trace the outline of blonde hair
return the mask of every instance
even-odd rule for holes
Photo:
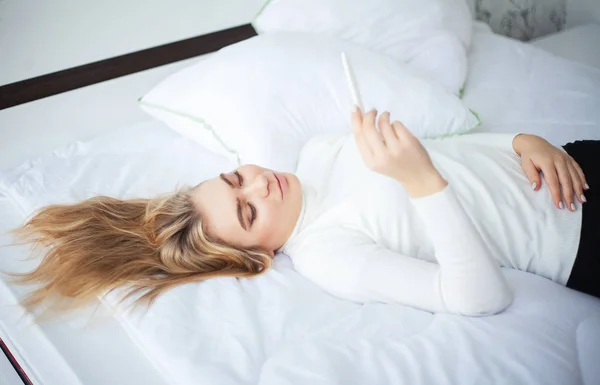
[[[22,303],[29,310],[51,301],[48,308],[58,307],[59,299],[69,298],[67,306],[60,306],[60,310],[65,310],[89,303],[98,296],[122,286],[126,287],[123,300],[141,293],[134,303],[151,305],[158,296],[174,286],[216,277],[248,277],[260,275],[270,267],[271,259],[267,252],[258,249],[240,250],[206,234],[201,216],[192,202],[191,195],[192,188],[185,188],[171,194],[151,199],[138,199],[124,200],[101,196],[96,197],[71,205],[54,205],[43,208],[13,233],[25,242],[45,248],[44,256],[37,268],[25,274],[11,274],[15,282],[21,284],[41,284]]]

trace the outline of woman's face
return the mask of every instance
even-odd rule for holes
[[[194,188],[192,196],[195,204],[207,226],[206,231],[211,236],[216,237],[233,246],[241,248],[258,247],[273,254],[287,241],[297,223],[302,203],[302,195],[301,184],[295,175],[287,173],[280,173],[253,165],[244,165],[231,172],[203,182]]]

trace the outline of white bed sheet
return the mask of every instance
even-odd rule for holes
[[[35,324],[30,317],[23,318],[23,310],[18,304],[18,300],[25,292],[24,288],[10,286],[3,277],[0,281],[0,337],[6,344],[34,385],[101,385],[110,384],[149,385],[162,385],[167,384],[131,340],[123,328],[102,305],[96,312],[96,320],[88,324],[92,310],[80,311],[77,315],[66,317],[43,324]],[[5,231],[22,223],[23,218],[14,208],[12,202],[0,197],[0,244],[5,245],[10,239],[4,235]],[[0,271],[23,271],[32,264],[18,261],[27,255],[25,249],[13,247],[9,249],[0,247]]]
[[[516,294],[515,302],[507,311],[494,317],[474,318],[429,313],[400,305],[370,304],[361,305],[332,297],[296,273],[287,256],[276,257],[274,269],[262,278],[240,280],[225,278],[179,287],[162,296],[149,311],[122,312],[118,316],[129,335],[170,384],[217,384],[434,384],[495,383],[518,384],[596,384],[600,371],[594,360],[600,353],[600,300],[566,288],[540,277],[513,270],[504,270]],[[147,196],[170,190],[179,184],[193,184],[233,166],[223,158],[204,151],[202,147],[162,128],[143,125],[106,135],[89,142],[80,142],[0,175],[0,190],[22,215],[51,202],[70,202],[98,194],[117,196]],[[116,296],[105,299],[112,304]]]
[[[443,384],[488,383],[525,384],[598,384],[600,369],[595,361],[600,354],[600,300],[530,274],[504,269],[517,298],[507,311],[495,317],[473,318],[439,314],[435,315],[403,306],[375,304],[361,305],[333,298],[294,272],[288,257],[277,256],[274,269],[260,279],[238,280],[225,278],[179,287],[159,299],[149,312],[119,313],[121,324],[141,352],[134,352],[128,344],[118,345],[123,334],[110,318],[93,327],[92,337],[82,330],[85,316],[39,329],[39,334],[20,332],[14,320],[19,308],[2,315],[2,326],[9,324],[14,346],[33,367],[40,384],[67,384],[122,383],[110,367],[117,362],[126,367],[129,358],[141,368],[135,354],[147,356],[167,383],[180,385],[201,383],[228,384],[398,384],[402,383]],[[0,174],[1,213],[11,213],[0,218],[3,228],[13,227],[34,209],[50,203],[69,202],[100,194],[115,196],[148,196],[174,188],[178,184],[192,184],[234,166],[223,158],[206,152],[202,147],[176,135],[158,124],[143,124],[84,142],[79,142]],[[490,131],[540,130],[555,143],[595,135],[599,126],[598,108],[590,103],[574,104],[579,100],[597,100],[600,91],[598,73],[586,67],[570,66],[546,56],[514,41],[476,35],[471,62],[471,75],[464,100],[483,117],[482,129]],[[90,361],[93,350],[74,344],[61,346],[61,337],[74,337],[86,340],[106,340],[120,356],[114,360]],[[553,80],[553,87],[538,93],[534,103],[519,92],[534,94],[533,88],[548,85],[528,71],[539,67],[552,74],[559,67],[561,77]],[[32,265],[16,263],[15,257],[24,257],[24,251],[0,249],[0,269],[23,270]],[[22,292],[1,282],[0,293],[2,303],[12,303]],[[99,365],[107,378],[84,378],[98,372]],[[555,105],[555,93],[571,96]],[[538,111],[536,106],[546,104],[555,108]],[[504,66],[516,62],[512,73]]]
[[[0,335],[35,385],[103,385],[107,384],[150,385],[163,385],[167,383],[131,339],[122,326],[100,302],[95,306],[51,322],[38,324],[32,323],[30,317],[22,321],[23,310],[18,304],[18,300],[27,292],[26,288],[7,284],[5,277],[0,274]],[[75,178],[74,183],[86,184],[89,179],[95,179],[104,187],[97,191],[113,194],[124,193],[110,188],[119,185],[119,173],[126,173],[125,169],[140,174],[134,167],[144,168],[144,164],[152,166],[150,159],[137,159],[141,162],[134,166],[137,151],[144,152],[147,158],[156,159],[143,137],[147,133],[153,133],[151,143],[158,146],[162,138],[157,132],[162,132],[167,139],[175,136],[159,122],[149,121],[128,127],[140,136],[129,139],[137,145],[120,154],[103,145],[104,141],[113,138],[122,148],[131,146],[121,141],[116,127],[109,136],[89,142],[78,142],[37,159],[24,163],[10,172],[1,174],[2,183],[9,183],[15,188],[29,186],[31,194],[43,196],[48,193],[47,200],[39,203],[72,199],[71,193],[79,189],[60,184],[61,173]],[[5,232],[22,223],[33,207],[34,201],[30,205],[22,206],[28,194],[23,194],[21,198],[13,199],[13,193],[17,190],[7,191],[0,187],[0,245],[6,245],[12,240]],[[22,262],[28,252],[25,247],[0,247],[0,271],[28,271],[36,261]],[[107,157],[118,170],[101,178],[94,178],[94,168],[98,162],[107,166]],[[118,166],[120,156],[129,156],[128,165]],[[66,195],[60,196],[60,189],[53,189],[57,184],[67,189]],[[77,174],[78,167],[85,167],[89,175]],[[155,171],[163,175],[168,173],[156,167]],[[122,174],[120,178],[132,179],[131,175],[126,177]],[[95,153],[93,160],[86,157]],[[40,184],[31,184],[29,178]],[[109,180],[117,180],[113,185]],[[146,172],[153,173],[151,168]],[[52,170],[61,171],[55,174]]]

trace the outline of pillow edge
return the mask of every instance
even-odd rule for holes
[[[150,110],[154,109],[186,119],[190,120],[195,123],[199,124],[201,128],[207,130],[217,142],[230,156],[234,158],[235,163],[240,167],[242,164],[240,154],[225,142],[217,133],[214,127],[201,117],[194,116],[183,112],[177,111],[165,106],[145,101],[144,97],[140,97],[137,101],[139,105]],[[165,123],[170,129],[176,131],[167,124]],[[200,144],[204,146],[203,142],[198,144]]]

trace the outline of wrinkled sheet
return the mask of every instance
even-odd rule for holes
[[[149,311],[117,312],[118,319],[143,352],[172,384],[210,383],[215,384],[406,384],[483,383],[532,384],[593,384],[600,374],[594,358],[600,355],[600,300],[563,287],[544,278],[513,270],[504,270],[516,295],[515,303],[502,314],[493,317],[475,318],[430,313],[399,305],[357,304],[332,297],[294,271],[289,258],[279,254],[272,270],[261,278],[240,280],[225,278],[179,287],[162,296]],[[229,167],[224,159],[205,151],[202,147],[167,130],[138,127],[69,146],[0,176],[0,191],[24,213],[53,202],[70,202],[97,194],[117,196],[147,196],[172,189],[176,185],[195,183]],[[110,306],[117,300],[116,293],[103,300]]]

